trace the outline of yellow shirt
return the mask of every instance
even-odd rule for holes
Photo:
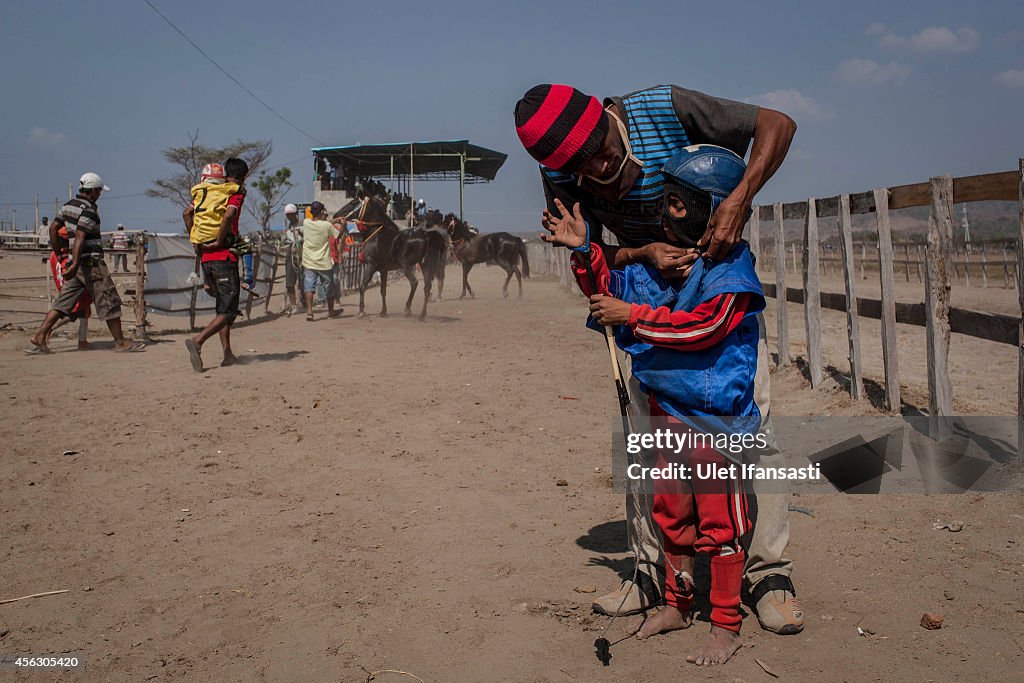
[[[212,242],[216,239],[227,208],[230,197],[239,191],[239,185],[235,183],[212,183],[206,182],[198,184],[191,188],[194,211],[192,228],[190,234],[190,241],[194,244]]]
[[[330,255],[330,248],[329,237],[336,237],[340,234],[338,229],[330,222],[323,220],[315,220],[306,218],[303,224],[303,234],[302,267],[322,271],[331,271],[334,265]]]

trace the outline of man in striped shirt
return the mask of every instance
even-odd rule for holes
[[[797,125],[782,112],[714,97],[673,85],[663,85],[600,101],[566,85],[544,84],[531,88],[515,106],[516,128],[522,144],[539,164],[547,206],[542,215],[542,225],[549,230],[561,219],[572,215],[589,228],[592,242],[600,248],[610,268],[619,269],[633,263],[645,262],[658,269],[665,279],[684,279],[700,253],[713,260],[725,257],[740,240],[754,196],[783,163]],[[667,242],[661,223],[663,192],[662,165],[679,148],[704,143],[722,146],[742,157],[751,148],[746,171],[737,188],[719,205],[695,249]],[[792,562],[783,556],[788,542],[788,496],[759,496],[758,518],[748,552],[745,583],[762,627],[780,634],[798,633],[804,626],[791,581]],[[631,547],[638,553],[639,585],[626,581],[617,591],[593,601],[596,612],[638,612],[660,601],[660,561],[652,530],[630,496],[626,497]],[[765,431],[769,430],[769,388],[766,347],[763,333],[758,348],[757,391]],[[781,464],[782,457],[771,438],[767,451],[758,454],[762,466]],[[602,237],[602,226],[615,236],[617,245],[607,244]],[[562,243],[556,234],[542,237],[551,242]]]
[[[64,205],[53,223],[56,229],[63,227],[74,241],[70,262],[64,273],[64,286],[40,327],[30,340],[32,346],[28,353],[50,353],[47,343],[49,333],[58,320],[69,316],[82,293],[88,293],[92,299],[99,319],[105,321],[114,339],[114,350],[119,352],[140,351],[144,348],[141,343],[133,342],[124,337],[121,324],[121,299],[110,275],[103,257],[100,222],[97,203],[102,192],[110,190],[96,173],[88,172],[81,176],[78,194]]]

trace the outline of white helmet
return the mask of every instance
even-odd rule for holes
[[[289,203],[285,205],[284,210],[285,215],[294,214],[298,212],[297,206],[293,203]]]
[[[110,191],[110,188],[104,184],[101,178],[98,174],[91,172],[85,172],[80,178],[80,188],[88,190],[95,189],[101,189],[104,191]]]

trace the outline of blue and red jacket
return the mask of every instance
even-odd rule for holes
[[[755,315],[765,308],[765,298],[746,242],[739,243],[723,260],[711,263],[698,259],[683,283],[667,282],[655,268],[644,263],[630,264],[622,270],[610,271],[598,244],[591,244],[591,264],[600,292],[632,304],[628,323],[615,328],[616,344],[631,357],[633,376],[667,413],[703,431],[756,433],[762,416],[754,400],[754,382],[757,366],[758,325]],[[586,295],[594,294],[585,265],[576,259],[572,270]],[[587,326],[600,329],[591,317]]]

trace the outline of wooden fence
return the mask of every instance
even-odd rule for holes
[[[53,279],[48,261],[51,250],[32,247],[20,250],[38,255],[45,271],[44,275],[9,278],[0,278],[0,284],[21,285],[39,283],[39,294],[1,292],[0,297],[0,312],[38,315],[40,323],[57,297],[57,289]],[[131,317],[122,315],[122,322],[131,325],[136,339],[147,340],[147,326],[144,287],[146,275],[144,242],[140,234],[134,245],[124,249],[105,249],[105,255],[135,254],[135,271],[109,272],[116,284],[127,278],[128,282],[123,288],[119,288],[125,299],[122,310],[127,309],[133,313]],[[23,308],[32,304],[34,308]],[[45,286],[45,295],[41,292]]]
[[[972,242],[969,249],[963,244],[954,245],[951,257],[953,281],[964,286],[1014,288],[1018,286],[1016,275],[1016,241],[993,240],[982,242]],[[894,242],[892,246],[894,255],[893,265],[896,279],[924,283],[926,243],[917,242]],[[853,275],[862,281],[877,276],[879,269],[879,245],[875,242],[853,241]],[[819,243],[820,270],[823,277],[844,277],[842,247],[831,244]],[[774,244],[766,244],[763,240],[758,258],[758,268],[772,273],[775,269]],[[796,243],[790,242],[787,247],[787,266],[794,272],[803,272],[803,253]]]
[[[1022,316],[1008,316],[957,309],[950,306],[950,284],[960,271],[964,279],[980,276],[983,284],[989,284],[990,267],[997,267],[1004,287],[1019,282],[1024,267],[1022,249],[1014,248],[1010,259],[1010,243],[1002,244],[1001,259],[989,263],[985,252],[958,255],[953,246],[953,203],[990,200],[1017,201],[1020,206],[1018,244],[1024,244],[1024,159],[1019,160],[1018,170],[958,178],[947,176],[933,177],[927,182],[806,201],[755,207],[747,234],[755,254],[761,254],[762,227],[772,233],[774,258],[760,258],[759,268],[774,272],[774,283],[765,284],[766,295],[776,298],[778,356],[780,365],[790,363],[789,334],[786,302],[803,303],[807,343],[807,360],[812,386],[818,386],[824,377],[821,353],[821,307],[846,312],[851,376],[850,391],[855,400],[864,396],[858,316],[881,319],[886,409],[895,412],[901,409],[896,322],[926,327],[930,431],[939,440],[950,434],[949,416],[953,415],[952,388],[947,367],[951,332],[1018,346],[1018,416],[1024,416],[1024,299],[1024,288],[1018,288]],[[875,213],[877,270],[881,288],[881,300],[856,297],[856,280],[865,278],[866,248],[860,249],[861,263],[852,239],[851,215]],[[898,260],[891,233],[889,210],[929,205],[927,244],[919,251],[920,259],[913,267],[909,245],[903,245],[903,258]],[[845,294],[821,293],[822,260],[817,227],[822,217],[837,220],[841,242],[839,248]],[[920,268],[925,290],[924,304],[897,304],[894,281],[899,271],[909,280],[911,271]],[[798,219],[804,222],[803,239],[787,248],[783,227],[786,219]],[[802,275],[802,288],[789,288],[786,281],[787,269],[795,271],[798,264]],[[1024,453],[1024,428],[1019,433],[1019,452]]]

